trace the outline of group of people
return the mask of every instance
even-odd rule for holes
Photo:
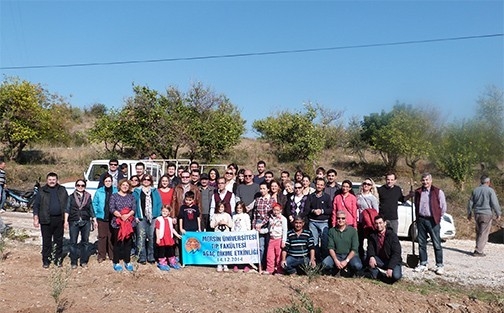
[[[189,167],[177,170],[175,164],[169,163],[157,186],[153,186],[153,177],[145,172],[145,166],[142,162],[136,163],[136,173],[129,178],[119,169],[119,160],[111,159],[108,171],[100,177],[100,186],[92,198],[85,190],[85,180],[76,180],[74,193],[68,196],[64,187],[58,185],[58,175],[50,172],[34,203],[34,225],[41,227],[43,244],[42,255],[43,266],[48,268],[51,261],[61,267],[63,228],[68,227],[70,234],[70,258],[72,267],[87,266],[89,258],[89,232],[95,227],[98,231],[98,263],[108,258],[113,261],[113,270],[134,270],[131,260],[132,252],[137,255],[139,264],[154,263],[162,270],[180,267],[179,262],[183,264],[182,254],[177,239],[189,231],[244,231],[254,229],[258,232],[262,269],[264,274],[294,274],[303,266],[323,265],[323,271],[349,276],[363,273],[365,268],[370,276],[390,282],[400,279],[402,275],[401,245],[397,236],[398,224],[398,203],[414,197],[420,254],[420,263],[415,271],[422,272],[428,269],[427,250],[427,234],[431,239],[434,247],[436,267],[432,269],[441,276],[444,272],[439,222],[446,211],[446,201],[443,191],[432,185],[432,177],[429,173],[422,174],[422,187],[405,195],[400,187],[396,185],[396,176],[393,172],[386,175],[386,184],[377,188],[371,177],[364,179],[357,193],[352,190],[353,184],[347,179],[337,184],[337,170],[318,168],[314,179],[298,170],[292,180],[288,171],[282,171],[278,181],[272,171],[266,171],[266,162],[258,161],[256,175],[249,169],[238,169],[237,164],[229,164],[222,177],[215,167],[207,173],[201,173],[197,162],[192,162]],[[481,225],[481,242],[485,241],[487,205],[499,218],[501,210],[492,195],[489,201],[481,200],[491,187],[473,193],[469,213],[475,208],[476,219]],[[228,264],[219,264],[216,271],[229,271]],[[482,255],[484,244],[479,243],[474,255]],[[82,245],[78,252],[77,238],[80,233]]]

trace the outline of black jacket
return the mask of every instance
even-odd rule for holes
[[[387,269],[393,269],[397,264],[402,264],[401,251],[401,246],[399,240],[397,236],[392,229],[388,228],[387,227],[383,247],[386,258],[385,261],[382,257],[382,261],[386,263],[388,262]],[[367,253],[368,261],[370,257],[378,256],[378,243],[379,241],[377,231],[371,233],[368,239]]]
[[[68,221],[77,221],[81,219],[85,221],[89,221],[90,219],[95,217],[95,216],[92,204],[92,198],[89,193],[85,192],[87,194],[86,201],[80,210],[75,197],[75,193],[69,196],[68,201],[68,206],[65,212],[69,214]]]
[[[33,205],[34,211],[34,215],[38,215],[40,224],[50,224],[50,208],[49,210],[51,194],[50,193],[50,187],[46,185],[41,188],[41,189],[36,198]],[[64,219],[64,214],[67,207],[68,199],[68,195],[66,189],[62,186],[58,184],[53,188],[57,188],[57,194],[61,211],[61,216],[63,222]]]

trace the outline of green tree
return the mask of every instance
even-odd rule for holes
[[[180,147],[186,147],[190,159],[201,158],[207,161],[211,161],[225,154],[229,148],[236,144],[245,130],[244,126],[245,122],[241,117],[236,107],[223,95],[218,95],[209,88],[199,83],[192,86],[190,90],[185,94],[174,87],[169,87],[164,95],[145,86],[133,86],[134,96],[127,99],[125,105],[120,112],[102,116],[98,119],[90,133],[94,141],[103,141],[108,149],[121,153],[127,148],[133,150],[138,158],[154,151],[164,158],[177,158]]]
[[[68,124],[66,123],[68,115],[72,110],[59,96],[51,94],[38,84],[31,83],[27,81],[12,77],[7,77],[2,82],[0,86],[0,121],[1,125],[0,134],[0,139],[5,146],[4,153],[7,157],[13,160],[19,160],[22,151],[28,144],[45,141],[52,142],[65,142],[68,138]]]
[[[435,133],[434,120],[435,114],[430,114],[428,111],[403,104],[396,104],[390,113],[373,114],[365,117],[362,126],[362,139],[372,147],[381,157],[384,163],[389,170],[395,170],[398,160],[404,156],[407,165],[411,168],[413,177],[417,174],[417,163],[423,158],[428,156],[432,149],[432,139]]]
[[[473,122],[464,121],[462,122],[456,122],[446,127],[441,137],[441,140],[437,143],[434,156],[436,164],[443,174],[451,178],[459,190],[464,190],[466,181],[471,178],[473,174],[475,165],[478,161],[478,152],[480,146],[475,135],[475,131],[479,126]]]
[[[306,112],[294,112],[284,111],[279,113],[274,117],[270,116],[264,119],[254,121],[252,126],[256,131],[260,133],[260,138],[269,142],[273,148],[276,155],[280,162],[301,161],[314,161],[317,155],[322,149],[324,145],[324,137],[317,129],[317,125],[313,122],[317,116],[317,110],[309,105],[305,105]]]
[[[496,168],[504,159],[504,91],[494,86],[488,86],[480,96],[477,101],[477,109],[475,119],[477,126],[474,130],[480,144],[480,149],[478,152],[479,161],[486,163]]]
[[[395,169],[395,168],[400,156],[398,151],[394,145],[390,145],[390,137],[389,132],[385,130],[390,123],[393,115],[392,112],[387,113],[383,110],[380,114],[376,113],[372,113],[368,116],[364,116],[362,123],[362,130],[361,137],[363,141],[369,145],[375,153],[379,154],[385,166],[389,169]]]

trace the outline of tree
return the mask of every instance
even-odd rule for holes
[[[480,96],[477,101],[477,108],[475,120],[478,126],[474,129],[478,137],[478,142],[481,143],[481,149],[478,154],[480,162],[486,162],[495,167],[497,167],[504,159],[504,91],[494,86],[489,86]]]
[[[386,113],[383,110],[380,114],[376,113],[373,113],[368,116],[364,116],[362,123],[362,128],[361,139],[372,148],[374,152],[379,154],[385,166],[390,170],[395,169],[397,163],[399,158],[399,153],[392,144],[391,146],[389,142],[390,137],[386,131],[383,131],[389,124],[392,117],[392,112]]]
[[[389,113],[374,114],[364,117],[362,139],[370,145],[373,149],[379,153],[386,167],[390,170],[394,170],[400,157],[404,157],[407,165],[411,168],[413,177],[417,174],[417,163],[423,158],[428,156],[432,148],[431,142],[435,133],[434,122],[435,120],[434,115],[423,109],[415,108],[410,105],[401,104],[397,103]]]
[[[298,161],[311,161],[315,160],[316,156],[322,149],[324,145],[324,138],[318,131],[314,121],[317,116],[317,112],[315,108],[309,105],[305,105],[306,112],[297,112],[293,113],[288,111],[279,112],[276,117],[270,116],[264,119],[254,121],[252,127],[261,134],[260,138],[268,141],[274,149],[274,153],[281,162]]]
[[[473,173],[473,169],[478,160],[478,150],[480,147],[477,141],[475,141],[475,131],[478,125],[473,122],[464,121],[453,123],[446,128],[443,133],[440,142],[436,145],[435,162],[442,173],[451,178],[459,190],[464,190],[466,181],[472,177]]]
[[[19,160],[22,150],[29,144],[43,141],[56,142],[64,142],[68,138],[67,115],[71,110],[65,102],[59,96],[51,94],[38,84],[31,83],[27,81],[12,77],[5,78],[0,86],[0,121],[1,125],[0,134],[0,139],[5,145],[4,154],[9,158],[13,160]]]
[[[224,155],[230,147],[236,144],[245,130],[245,122],[241,117],[236,107],[223,95],[218,95],[210,89],[199,83],[192,86],[186,95],[174,87],[170,87],[166,90],[166,94],[162,94],[145,86],[133,86],[134,96],[127,99],[124,107],[119,112],[105,115],[98,119],[90,133],[94,141],[103,141],[107,149],[115,150],[120,148],[119,153],[123,153],[125,147],[132,149],[138,158],[154,151],[164,158],[176,158],[181,147],[188,148],[188,154],[191,159],[202,158],[206,161],[211,161],[220,156]]]

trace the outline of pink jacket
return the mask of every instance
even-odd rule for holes
[[[331,218],[332,227],[336,225],[336,215],[338,211],[342,211],[346,212],[346,219],[347,225],[357,228],[358,216],[357,205],[357,201],[356,197],[352,194],[348,194],[344,199],[341,193],[335,196],[333,203],[333,210]]]

